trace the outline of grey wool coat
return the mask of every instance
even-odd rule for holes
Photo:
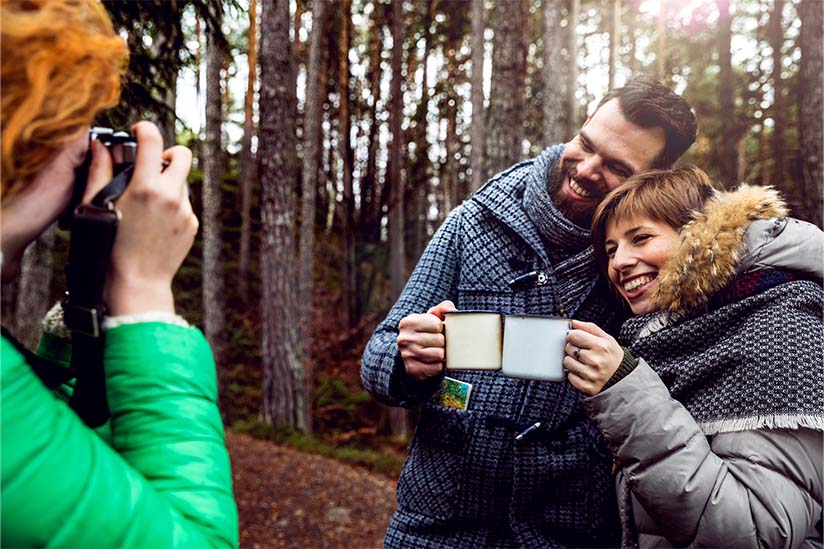
[[[562,145],[547,149],[539,158],[523,162],[498,175],[449,215],[429,244],[396,304],[374,333],[365,350],[361,370],[363,385],[378,400],[391,406],[423,406],[422,415],[398,483],[398,505],[385,538],[385,547],[590,547],[618,545],[620,532],[611,470],[612,458],[603,440],[578,405],[581,396],[566,381],[557,383],[506,378],[498,372],[450,371],[448,375],[474,385],[466,411],[435,405],[429,400],[438,383],[411,383],[405,374],[396,343],[399,320],[412,313],[420,313],[448,298],[460,309],[556,315],[563,309],[571,316],[609,326],[614,319],[606,284],[597,273],[584,232],[581,252],[567,260],[550,261],[546,243],[563,236],[561,227],[552,238],[541,232],[525,211],[524,192],[530,183],[545,191],[548,171],[562,154]],[[506,282],[533,269],[546,275],[525,289],[513,290]],[[515,436],[537,421],[544,426],[516,443]]]
[[[619,503],[624,524],[623,546],[658,547],[812,548],[822,546],[822,510],[824,486],[824,326],[822,322],[824,250],[824,234],[814,225],[786,218],[783,205],[770,190],[744,187],[738,191],[724,194],[681,232],[680,242],[671,260],[659,271],[658,307],[677,313],[673,318],[661,313],[630,319],[622,331],[623,340],[641,360],[637,368],[610,388],[582,401],[586,412],[604,434],[620,468],[617,482]],[[719,289],[741,288],[740,277],[749,274],[751,280],[767,280],[777,270],[795,273],[803,278],[752,288],[733,299],[716,300]],[[710,262],[701,262],[701,254],[710,248],[716,253]]]

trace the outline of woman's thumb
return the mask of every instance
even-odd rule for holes
[[[95,195],[107,185],[113,179],[113,165],[111,156],[105,145],[95,139],[90,143],[92,158],[89,169],[86,188],[82,202],[87,203],[91,202]]]

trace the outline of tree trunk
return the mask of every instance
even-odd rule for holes
[[[221,70],[224,53],[220,47],[219,35],[220,27],[207,29],[206,90],[206,113],[204,162],[202,199],[203,203],[202,219],[203,233],[203,308],[204,332],[212,347],[218,373],[218,385],[222,405],[225,394],[225,366],[223,362],[225,313],[223,267],[221,256],[222,246],[221,197],[220,180],[222,151],[221,142],[221,110],[222,99],[220,85]],[[225,415],[226,408],[223,404],[220,408]]]
[[[800,71],[800,141],[801,147],[803,204],[807,205],[806,219],[822,227],[822,197],[824,193],[824,173],[822,163],[824,136],[824,64],[822,57],[822,50],[824,42],[824,4],[819,0],[800,0],[799,17],[802,23],[800,41],[801,54]]]
[[[728,121],[723,125],[721,139],[718,145],[718,158],[721,183],[727,188],[732,188],[737,182],[737,151],[736,138],[733,75],[731,63],[731,29],[730,0],[716,0],[719,13],[718,27],[719,25],[718,46],[720,71],[719,78],[719,119]]]
[[[771,78],[774,98],[771,115],[773,121],[771,145],[771,154],[773,161],[773,168],[771,172],[770,184],[778,188],[785,188],[785,136],[786,110],[784,98],[784,87],[781,74],[782,68],[782,57],[781,53],[784,36],[782,21],[782,16],[784,0],[774,0],[773,10],[770,15],[769,28],[769,39],[773,54],[772,57],[773,65]]]
[[[52,225],[34,242],[27,248],[22,259],[16,298],[16,310],[18,314],[13,317],[16,324],[15,335],[21,343],[31,350],[36,348],[41,332],[41,322],[50,306],[50,289],[53,267],[53,252],[55,236],[55,229]]]
[[[528,7],[527,0],[514,0],[497,3],[492,15],[492,24],[494,31],[494,44],[491,89],[487,123],[486,148],[486,173],[492,175],[512,165],[521,159],[525,117],[526,61],[526,35],[525,31],[528,27]]]
[[[628,67],[630,75],[634,76],[638,70],[637,49],[637,15],[634,10],[629,10],[626,15],[627,27],[627,33],[629,46],[628,57]]]
[[[261,418],[266,422],[284,424],[305,432],[309,426],[309,416],[305,390],[305,377],[300,355],[297,325],[297,289],[295,272],[294,205],[293,187],[289,182],[294,181],[296,160],[295,110],[292,98],[292,50],[289,38],[289,0],[263,0],[261,18],[259,151],[261,188],[261,315],[263,380]]]
[[[667,69],[666,68],[666,21],[665,4],[661,1],[656,23],[657,33],[657,44],[656,67],[656,79],[661,82],[665,81]]]
[[[570,0],[570,6],[567,29],[569,63],[568,67],[567,98],[566,140],[571,139],[577,132],[579,128],[577,117],[577,100],[576,96],[578,73],[578,42],[577,27],[579,19],[580,7],[580,0]]]
[[[349,52],[351,45],[351,14],[352,4],[351,0],[341,0],[339,10],[341,29],[339,48],[340,52],[338,65],[339,71],[339,106],[340,150],[343,166],[343,193],[342,242],[341,286],[342,300],[345,310],[348,328],[354,325],[355,319],[353,302],[355,291],[355,255],[354,230],[355,204],[353,184],[353,153],[351,142]]]
[[[403,26],[403,0],[392,0],[392,36],[393,40],[390,127],[392,138],[390,156],[390,173],[391,195],[389,211],[390,249],[390,273],[392,297],[396,298],[400,295],[406,280],[404,233],[404,191],[402,177],[402,153],[403,141],[402,125],[403,107],[402,82],[404,77],[402,71],[402,60],[404,39]],[[407,423],[405,410],[392,407],[389,412],[390,426],[393,436],[405,438],[407,434]]]
[[[543,0],[543,15],[544,19],[543,40],[543,78],[544,82],[543,99],[543,144],[548,145],[563,142],[564,137],[563,114],[564,109],[563,88],[563,66],[561,52],[563,48],[561,22],[562,0]]]
[[[484,163],[484,155],[485,143],[483,71],[485,52],[484,43],[485,17],[484,0],[472,0],[472,8],[471,85],[472,125],[470,130],[471,144],[471,181],[470,192],[477,191],[485,180]]]
[[[621,13],[622,9],[621,0],[613,0],[611,12],[612,18],[610,32],[609,66],[608,79],[608,89],[615,87],[616,67],[621,34]]]
[[[248,70],[247,85],[244,103],[244,131],[241,149],[241,167],[240,176],[241,198],[241,223],[239,273],[239,289],[241,298],[244,304],[249,304],[248,276],[249,272],[251,232],[251,216],[253,160],[251,145],[254,128],[253,112],[257,64],[257,0],[250,0],[249,9],[248,55]]]

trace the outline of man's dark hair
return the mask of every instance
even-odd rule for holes
[[[598,109],[610,100],[617,98],[622,112],[628,121],[642,128],[662,128],[665,133],[665,147],[653,163],[653,168],[668,168],[694,143],[697,132],[697,123],[693,112],[686,100],[656,80],[644,75],[639,75],[629,80],[623,87],[611,89],[602,99],[598,105]]]

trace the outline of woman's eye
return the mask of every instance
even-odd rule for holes
[[[614,256],[616,249],[617,248],[612,247],[611,248],[607,248],[605,251],[608,258],[612,258]]]
[[[633,243],[636,244],[640,244],[648,240],[651,236],[651,235],[646,234],[642,234],[640,235],[636,235],[633,239]]]

